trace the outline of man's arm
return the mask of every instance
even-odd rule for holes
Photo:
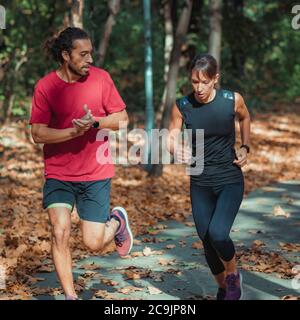
[[[129,122],[129,118],[127,113],[125,109],[122,111],[110,114],[107,116],[102,118],[98,117],[94,117],[95,121],[99,121],[99,128],[102,129],[119,130],[120,128],[120,122],[123,122],[123,127],[121,128],[127,127]]]
[[[83,130],[79,130],[76,128],[57,129],[51,128],[48,127],[47,124],[32,124],[31,131],[32,136],[35,143],[48,144],[57,143],[67,141],[76,137],[83,135],[85,131]]]
[[[86,113],[90,115],[90,119],[88,116],[86,119],[74,119],[73,122],[74,125],[79,128],[83,128],[88,125],[90,125],[95,121],[99,122],[99,129],[103,129],[118,130],[122,127],[122,128],[126,128],[128,126],[129,120],[128,115],[125,109],[119,112],[112,113],[105,117],[96,117],[92,115],[90,110],[89,109],[85,109]],[[122,125],[121,127],[121,123],[122,121]]]

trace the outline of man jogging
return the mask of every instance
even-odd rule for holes
[[[80,217],[83,240],[84,244],[92,251],[100,251],[114,239],[120,256],[125,256],[132,250],[133,238],[129,225],[127,214],[124,208],[116,207],[110,213],[110,193],[111,179],[114,174],[114,168],[111,160],[106,164],[99,164],[99,148],[108,141],[98,141],[97,136],[98,131],[102,129],[118,130],[120,122],[128,123],[128,117],[125,109],[125,105],[108,73],[91,65],[93,61],[92,56],[93,46],[87,33],[80,28],[67,28],[56,37],[46,42],[45,47],[48,52],[59,64],[59,68],[40,79],[36,85],[32,102],[32,108],[30,121],[33,140],[44,145],[45,182],[43,190],[43,208],[47,210],[52,228],[52,254],[57,273],[67,300],[73,300],[77,299],[73,281],[71,253],[69,247],[69,242],[71,226],[71,213],[75,204]]]

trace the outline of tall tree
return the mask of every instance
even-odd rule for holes
[[[165,0],[163,4],[164,26],[165,31],[164,54],[164,60],[165,64],[164,69],[164,82],[167,83],[170,61],[171,53],[173,48],[174,42],[174,15],[172,15],[173,9],[175,7],[174,2],[176,1],[172,0]],[[166,85],[165,87],[162,98],[161,104],[157,113],[157,120],[161,122],[161,119],[166,99],[167,89]]]
[[[224,33],[226,29],[226,39],[230,47],[231,53],[231,61],[232,75],[236,78],[243,79],[245,75],[245,70],[244,70],[246,59],[247,54],[246,37],[246,20],[244,14],[244,0],[224,0]],[[238,38],[241,41],[237,41]]]
[[[84,0],[67,0],[67,5],[69,6],[70,10],[70,11],[65,14],[64,20],[64,24],[65,28],[67,26],[82,28],[83,28],[83,16],[84,4]]]
[[[180,15],[178,24],[176,29],[174,45],[171,54],[170,60],[170,64],[166,86],[166,98],[163,113],[162,119],[160,125],[160,129],[168,128],[170,120],[170,115],[172,107],[176,98],[176,89],[177,79],[179,68],[179,63],[181,55],[181,48],[184,43],[185,39],[188,29],[190,21],[193,3],[193,0],[184,0],[184,6]],[[150,175],[158,176],[162,174],[162,170],[163,168],[161,164],[153,165],[151,170]]]
[[[152,54],[152,49],[151,40],[152,36],[151,27],[151,0],[143,0],[144,12],[144,25],[145,47],[145,83],[146,105],[146,121],[145,125],[148,136],[151,135],[151,131],[153,128],[154,121],[153,98],[153,77]],[[148,161],[151,155],[151,151],[148,144],[147,152],[146,153]],[[151,162],[146,167],[149,172],[151,168]]]
[[[192,10],[193,0],[185,0],[184,7],[182,10],[176,30],[174,45],[171,53],[169,70],[168,75],[167,82],[166,86],[167,90],[166,100],[163,112],[163,115],[160,127],[163,128],[168,128],[169,123],[170,119],[170,115],[171,109],[176,97],[176,86],[179,67],[179,63],[181,55],[181,48],[185,40],[189,25]]]
[[[97,63],[100,67],[103,65],[106,53],[109,43],[109,41],[116,18],[120,10],[120,0],[109,0],[108,3],[109,14],[105,24],[104,29],[103,35],[99,45]]]
[[[222,0],[210,0],[209,4],[210,20],[210,24],[209,45],[209,50],[208,50],[211,55],[214,56],[218,63],[219,68],[220,68],[221,62],[221,50],[222,28],[222,23],[221,25],[222,17],[221,8],[222,4]]]
[[[14,72],[12,73],[11,77],[8,82],[8,89],[6,93],[7,95],[7,99],[4,104],[4,114],[5,124],[7,124],[11,122],[13,106],[14,105],[15,97],[16,92],[14,90],[14,86],[18,78],[20,69],[23,64],[28,60],[27,54],[27,50],[23,51],[25,52],[21,52],[20,58],[16,63],[14,68]]]

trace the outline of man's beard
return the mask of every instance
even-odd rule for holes
[[[78,76],[82,77],[88,74],[89,73],[82,73],[77,69],[70,63],[68,65],[69,70],[74,74]]]

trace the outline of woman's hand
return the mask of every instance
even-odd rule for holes
[[[186,164],[190,165],[191,163],[192,165],[192,151],[190,147],[186,146],[181,147],[177,146],[177,147],[175,150],[175,155],[174,153],[175,159],[175,163]]]
[[[246,165],[247,163],[247,149],[242,147],[243,148],[241,148],[236,152],[237,156],[238,159],[235,159],[233,162],[233,163],[239,165],[237,166],[242,167]]]

